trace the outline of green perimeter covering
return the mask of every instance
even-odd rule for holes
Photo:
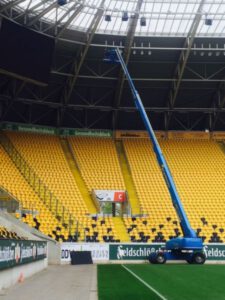
[[[125,265],[128,268],[148,284],[156,290],[168,300],[225,300],[225,265],[176,265],[172,264],[162,265],[157,265],[140,264],[136,265]],[[122,299],[137,300],[149,300],[162,299],[143,284],[120,265],[98,265],[98,290],[99,300],[118,300]]]

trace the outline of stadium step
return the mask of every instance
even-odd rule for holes
[[[41,214],[48,218],[52,218],[55,217],[58,223],[65,231],[70,234],[74,233],[77,229],[78,223],[77,219],[72,215],[70,213],[67,209],[42,180],[34,171],[32,167],[28,163],[20,153],[9,138],[4,132],[0,131],[0,144],[4,150],[20,173],[22,177],[22,181],[19,179],[22,183],[24,179],[29,186],[37,196],[35,203],[38,199],[41,203],[36,203],[38,208],[34,210],[38,213],[41,212]],[[21,206],[26,212],[26,222],[29,218],[28,224],[31,226],[35,226],[33,223],[33,217],[31,213],[33,208],[28,207],[26,202],[25,206],[19,196],[16,200],[20,201]],[[36,226],[37,224],[42,227],[41,231],[45,234],[47,234],[47,228],[48,225],[43,222],[42,224],[37,221]],[[24,184],[23,189],[30,192]],[[82,236],[83,240],[85,238]]]
[[[125,225],[121,217],[113,217],[113,221],[115,230],[117,234],[118,235],[121,242],[129,242],[130,240],[129,236],[126,229]]]
[[[220,148],[221,148],[225,155],[225,142],[224,141],[220,143],[219,144]]]
[[[120,163],[121,169],[123,176],[126,188],[129,198],[129,202],[131,207],[132,213],[132,215],[140,214],[141,212],[138,198],[136,192],[132,176],[129,168],[129,164],[127,160],[122,141],[116,141],[116,147]]]
[[[70,145],[67,139],[63,138],[62,137],[61,142],[62,148],[63,150],[69,166],[72,173],[79,189],[84,200],[87,206],[88,210],[90,214],[97,214],[97,209],[91,197],[83,179],[81,175],[78,167],[73,153],[70,147]]]

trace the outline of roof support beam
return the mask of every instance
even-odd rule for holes
[[[220,84],[218,92],[218,101],[217,110],[214,116],[214,119],[212,123],[212,131],[213,131],[217,122],[219,118],[220,113],[222,112],[225,104],[225,86],[224,82]]]
[[[125,64],[127,65],[129,61],[132,46],[136,29],[138,21],[143,0],[138,0],[135,10],[135,14],[129,19],[129,27],[127,35],[123,52],[123,56]],[[118,108],[120,104],[122,96],[125,79],[125,77],[124,73],[120,67],[119,77],[115,94],[114,103],[115,107]],[[112,119],[113,125],[112,123],[113,129],[116,129],[117,121],[117,112],[115,112],[115,114]]]
[[[62,34],[67,27],[72,21],[72,20],[76,18],[76,17],[82,10],[84,6],[82,5],[80,5],[75,11],[68,19],[63,25],[60,29],[58,34],[56,35],[56,39],[59,39]],[[65,16],[66,15],[62,16],[65,17]],[[69,13],[68,11],[67,14]]]
[[[156,112],[161,113],[167,113],[173,111],[173,112],[182,113],[194,112],[205,113],[215,113],[219,111],[223,113],[225,113],[225,108],[220,108],[222,109],[216,108],[198,107],[185,107],[187,108],[181,107],[172,109],[168,107],[145,107],[146,111]],[[128,112],[137,112],[137,108],[133,106],[134,107],[122,107],[116,108],[109,106],[97,105],[75,104],[68,104],[66,109],[75,109],[79,110],[83,109],[92,110],[102,111],[100,110],[107,111],[114,111],[116,110]],[[54,108],[62,108],[64,107],[63,103],[54,102],[50,101],[46,101],[28,98],[25,98],[17,96],[18,97],[14,98],[14,102],[29,104],[32,104],[48,106]],[[2,102],[6,102],[11,99],[12,99],[12,95],[2,95],[1,94],[0,99]]]
[[[31,7],[33,8],[30,8],[31,4],[32,4],[32,0],[28,3],[28,4],[26,9],[22,12],[18,14],[15,17],[11,18],[15,20],[21,17],[24,17],[24,24],[28,23],[27,22],[27,18],[28,18],[30,13],[35,12],[35,10],[42,6],[44,4],[41,2],[39,2],[35,5]]]
[[[54,2],[45,9],[43,10],[35,17],[28,23],[28,26],[31,26],[41,19],[42,17],[56,7],[57,7],[58,3],[57,5],[57,2]]]
[[[185,67],[187,63],[192,47],[198,27],[201,20],[202,14],[203,5],[205,4],[205,0],[201,0],[201,2],[199,6],[196,14],[193,21],[188,34],[185,40],[185,42],[183,46],[183,50],[181,52],[174,74],[173,78],[177,79],[173,83],[169,93],[169,107],[174,108],[176,100],[179,90],[182,79],[184,73]],[[172,116],[172,113],[170,113],[167,124],[167,126],[166,130],[170,129],[169,128],[170,121]]]
[[[173,84],[169,94],[169,103],[172,108],[174,107],[177,96],[182,79],[186,64],[191,51],[191,50],[195,37],[202,15],[202,9],[205,2],[205,0],[202,0],[200,4],[197,12],[194,19],[188,34],[185,40],[185,42],[183,48],[186,48],[182,50],[173,76],[176,80],[174,84]]]
[[[17,1],[10,2],[4,5],[0,8],[0,13],[1,13],[6,10],[12,8],[12,7],[21,3],[25,1],[26,0],[15,0]]]
[[[60,25],[63,20],[68,14],[74,10],[74,11],[81,6],[79,5],[77,3],[75,4],[67,11],[57,20],[55,21],[57,22],[53,23],[47,27],[47,28],[42,31],[45,32],[51,30],[49,29],[55,28],[55,31],[53,32],[57,33],[57,27],[60,26]]]
[[[172,82],[176,81],[176,79],[170,78],[147,78],[136,77],[132,78],[133,81],[150,82]],[[118,78],[116,77],[107,76],[99,75],[78,75],[78,78],[89,79],[94,79],[99,80],[97,79],[112,81],[118,80]],[[207,83],[211,83],[224,82],[224,79],[198,79],[192,78],[194,79],[188,78],[182,78],[182,80],[180,81],[187,82],[196,82],[203,83],[203,82]],[[60,70],[52,70],[51,72],[52,74],[56,74],[62,76],[69,77],[73,77],[73,75],[72,73],[68,73],[60,72]],[[209,87],[205,88],[208,89],[209,89]],[[125,81],[127,80],[125,77]]]
[[[104,8],[103,8],[105,0],[102,0],[100,7],[99,7],[95,16],[90,26],[89,30],[87,34],[87,40],[86,45],[82,48],[80,52],[73,62],[72,71],[73,76],[69,78],[68,79],[63,92],[62,102],[66,105],[69,103],[72,93],[74,87],[78,77],[79,73],[84,61],[93,38],[96,30],[102,17],[104,13]]]

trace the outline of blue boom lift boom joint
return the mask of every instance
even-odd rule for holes
[[[151,255],[149,259],[151,263],[165,263],[166,260],[185,260],[189,263],[201,264],[205,262],[205,255],[203,249],[202,239],[197,236],[196,232],[192,229],[184,209],[178,193],[172,176],[166,161],[164,157],[146,112],[138,92],[135,87],[119,49],[115,48],[107,51],[105,54],[104,62],[115,63],[120,64],[127,79],[133,98],[135,104],[139,112],[147,130],[153,146],[153,149],[156,155],[157,161],[161,170],[166,184],[172,200],[173,205],[180,221],[180,225],[183,233],[183,237],[179,237],[173,238],[167,241],[164,249],[157,253]]]

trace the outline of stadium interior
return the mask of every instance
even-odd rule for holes
[[[79,233],[75,236],[75,227],[72,235],[68,223],[62,219],[62,208],[55,216],[54,207],[48,207],[26,179],[2,146],[1,149],[1,186],[18,200],[21,206],[28,211],[22,214],[16,213],[17,218],[21,217],[24,222],[59,241],[63,241],[114,242],[118,241],[149,242],[164,242],[170,238],[182,234],[178,220],[160,170],[155,160],[155,155],[149,140],[142,138],[125,138],[119,141],[122,145],[126,159],[127,169],[122,171],[120,157],[116,143],[112,138],[92,137],[71,137],[67,138],[52,135],[7,131],[2,134],[7,136],[13,145],[23,158],[25,163],[35,172],[37,181],[44,182],[51,192],[80,225]],[[223,186],[225,178],[224,172],[225,164],[224,144],[211,140],[201,140],[197,139],[160,140],[160,144],[175,180],[179,194],[183,200],[183,204],[193,227],[206,242],[224,242],[225,235],[224,210],[224,202],[225,192]],[[135,208],[135,201],[130,200],[131,213],[113,217],[112,212],[106,215],[100,213],[91,196],[91,190],[127,190],[129,200],[129,193],[132,188],[135,192],[136,198],[139,205]],[[126,186],[124,178],[124,172],[130,173],[133,181]]]
[[[2,268],[10,268],[25,263],[29,267],[30,260],[23,262],[21,247],[28,247],[24,250],[25,256],[30,251],[30,259],[46,260],[46,243],[57,258],[51,256],[52,261],[63,261],[62,250],[64,244],[72,252],[70,245],[94,246],[90,251],[104,253],[107,261],[125,258],[125,245],[140,245],[144,247],[154,244],[155,253],[165,253],[157,245],[168,245],[168,241],[188,241],[183,249],[179,244],[165,250],[188,263],[195,263],[194,258],[199,249],[204,260],[198,264],[205,264],[206,252],[213,245],[225,245],[225,18],[225,0],[8,0],[0,0],[0,241],[0,258],[4,256],[7,242],[13,242],[15,257]],[[156,144],[149,138],[138,103],[140,98],[157,139]],[[112,273],[110,267],[98,267],[100,271],[118,279],[123,272],[127,275],[126,266],[120,265]],[[100,300],[121,299],[115,296],[107,298],[108,289],[107,282],[103,278]],[[105,59],[110,50],[117,54],[117,63],[113,64]],[[214,298],[198,297],[204,299],[224,299],[224,292]],[[162,151],[167,164],[159,163]],[[143,299],[135,294],[130,298],[126,295],[120,298]],[[176,189],[182,204],[176,202]],[[174,178],[175,188],[167,178]],[[225,260],[225,249],[220,256]],[[184,222],[189,233],[185,235]],[[144,258],[151,262],[149,254]],[[133,267],[134,272],[139,273],[138,268]],[[33,245],[28,252],[29,242]],[[130,76],[123,70],[127,68]],[[0,293],[2,287],[0,274]]]
[[[143,125],[133,104],[127,83],[118,66],[103,64],[104,49],[114,46],[120,47],[141,97],[154,129],[160,130],[168,135],[168,131],[199,131],[212,133],[224,130],[224,65],[222,60],[225,50],[220,26],[215,24],[219,16],[215,10],[215,19],[211,27],[200,13],[203,3],[190,4],[189,9],[197,10],[196,16],[186,12],[186,25],[175,32],[173,28],[168,29],[165,25],[170,19],[170,15],[162,13],[160,21],[154,26],[149,23],[148,12],[143,12],[153,4],[148,1],[126,1],[123,11],[127,11],[128,21],[119,17],[107,1],[113,21],[108,21],[101,8],[93,15],[96,3],[89,2],[88,25],[78,24],[78,17],[84,14],[84,4],[77,3],[76,13],[71,15],[72,8],[70,4],[58,6],[31,2],[25,11],[26,0],[14,4],[4,0],[0,6],[2,17],[3,29],[14,30],[13,26],[4,21],[11,19],[26,27],[20,34],[26,36],[26,28],[34,29],[39,33],[45,32],[49,37],[56,35],[57,42],[54,47],[51,70],[47,83],[42,83],[47,77],[21,80],[25,76],[32,77],[27,69],[24,75],[14,68],[12,77],[1,71],[0,104],[1,122],[21,123],[36,126],[50,126],[63,129],[72,128],[95,130],[143,130]],[[163,242],[174,236],[181,236],[181,228],[150,144],[147,139],[129,138],[116,139],[116,133],[112,138],[78,137],[69,134],[53,135],[5,130],[2,140],[18,153],[32,176],[22,172],[19,166],[2,142],[1,149],[1,188],[12,195],[19,203],[24,213],[14,213],[17,218],[58,241],[116,242],[120,241],[147,242]],[[192,226],[206,242],[224,242],[225,217],[223,212],[225,191],[223,187],[224,177],[224,153],[221,144],[210,138],[206,140],[168,138],[164,136],[159,142],[167,159]],[[130,211],[116,216],[99,214],[99,206],[92,200],[92,190],[123,190],[127,192]],[[55,31],[51,24],[54,12],[64,12]],[[170,3],[176,5],[175,22],[182,24],[179,14],[184,4]],[[133,9],[140,12],[129,20],[129,12]],[[141,14],[145,19],[147,26],[138,22]],[[38,34],[38,43],[48,43]],[[18,50],[22,60],[26,54]],[[160,8],[152,7],[154,14]],[[39,69],[35,66],[39,73],[47,71]],[[2,68],[11,68],[3,64]],[[117,6],[120,1],[114,1]],[[114,28],[110,27],[114,21]]]

